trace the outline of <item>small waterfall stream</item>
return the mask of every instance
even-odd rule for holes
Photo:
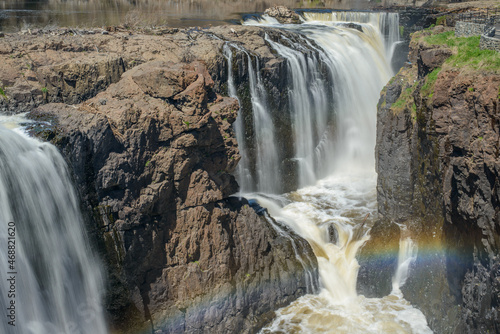
[[[100,266],[93,255],[83,229],[83,220],[76,195],[73,189],[65,162],[55,147],[47,143],[41,143],[22,134],[6,128],[0,124],[0,271],[2,279],[0,286],[0,298],[4,316],[0,326],[0,333],[39,334],[56,334],[77,333],[100,334],[107,333],[101,302],[103,289],[103,279]],[[13,310],[4,310],[14,304]],[[13,317],[5,318],[6,312]],[[5,283],[9,277],[9,284]]]
[[[376,107],[381,89],[393,74],[390,65],[395,43],[399,40],[398,14],[358,12],[302,13],[303,24],[297,25],[284,25],[269,17],[247,20],[244,24],[274,27],[298,33],[301,40],[292,40],[283,34],[280,39],[265,37],[269,46],[287,62],[290,108],[294,146],[294,159],[298,165],[297,174],[299,190],[279,195],[280,187],[263,187],[261,182],[245,179],[239,174],[243,196],[257,200],[278,221],[289,226],[310,243],[318,261],[321,286],[318,293],[303,296],[287,307],[278,310],[276,319],[263,329],[263,333],[431,333],[423,314],[406,301],[400,290],[409,274],[409,267],[417,251],[411,239],[401,238],[398,269],[393,278],[393,292],[384,298],[367,298],[356,293],[356,280],[359,266],[355,255],[369,237],[368,231],[377,217],[376,192],[376,175],[374,169],[374,152],[376,129]],[[249,160],[243,160],[241,168],[245,170],[258,169],[257,175],[268,174],[283,179],[284,175],[276,175],[278,168],[257,159],[253,163]],[[269,123],[271,110],[266,108],[256,109],[254,98],[264,99],[256,89],[251,91],[253,110]],[[231,50],[227,46],[225,55],[231,68]],[[229,77],[230,94],[236,97],[236,90]],[[253,76],[258,77],[259,67],[249,66],[249,71],[256,72]],[[256,146],[257,154],[264,156],[261,147]],[[240,148],[245,158],[245,142]],[[277,151],[274,158],[285,158]],[[262,85],[253,79],[253,85]],[[266,133],[267,138],[272,138],[270,133]],[[236,132],[242,131],[237,125]]]
[[[255,58],[256,65],[254,70],[251,55],[242,48],[236,44],[226,43],[223,48],[223,52],[228,62],[229,73],[228,82],[228,87],[229,95],[239,100],[236,91],[232,74],[232,60],[233,58],[231,48],[234,48],[245,53],[247,60],[249,82],[251,102],[253,113],[253,119],[252,126],[255,132],[255,139],[254,143],[256,151],[256,160],[257,170],[256,179],[254,180],[248,168],[249,161],[246,150],[245,127],[241,111],[237,118],[235,126],[239,147],[242,157],[238,166],[239,183],[244,192],[252,189],[252,184],[256,184],[256,187],[260,192],[271,193],[281,188],[281,179],[275,167],[278,165],[279,157],[279,153],[276,147],[275,133],[273,121],[269,116],[269,109],[267,101],[266,92],[262,80],[258,58]]]

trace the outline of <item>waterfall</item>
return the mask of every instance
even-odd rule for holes
[[[271,144],[273,126],[268,107],[263,103],[255,103],[255,96],[259,95],[259,101],[265,100],[265,95],[252,93],[253,115],[265,115],[265,127],[254,124],[256,143],[265,138],[265,147],[274,151],[266,156],[258,153],[254,165],[249,169],[255,169],[261,178],[266,174],[270,176],[265,183],[257,181],[256,192],[280,193],[280,189],[275,180],[282,180],[284,175],[279,174],[279,159],[290,159],[297,163],[296,179],[298,187],[309,186],[338,170],[372,169],[374,165],[374,145],[376,116],[375,107],[381,89],[391,76],[390,61],[394,45],[399,37],[397,14],[379,13],[338,12],[334,13],[304,13],[303,25],[281,25],[273,18],[265,17],[259,20],[250,19],[244,24],[277,27],[293,31],[303,36],[298,40],[291,40],[283,35],[280,40],[272,40],[266,34],[266,41],[287,63],[289,85],[287,89],[292,123],[290,130],[293,134],[294,156],[285,156]],[[255,70],[249,66],[250,86],[259,93],[262,83],[251,79]],[[355,20],[357,29],[345,24],[348,20]],[[256,132],[264,130],[267,137],[261,136]],[[249,188],[242,187],[243,192]],[[260,72],[256,69],[257,78]]]
[[[359,265],[355,255],[369,237],[369,230],[377,216],[376,189],[376,174],[374,168],[374,151],[376,131],[376,107],[381,89],[392,75],[390,63],[395,44],[399,37],[398,15],[389,13],[347,12],[313,13],[302,13],[302,25],[281,24],[269,17],[248,20],[243,24],[273,27],[296,33],[264,37],[270,48],[286,61],[289,108],[290,117],[294,151],[290,158],[297,162],[297,191],[265,197],[258,194],[242,194],[258,201],[275,220],[287,225],[309,242],[317,258],[321,286],[317,293],[306,295],[276,312],[276,318],[263,329],[262,333],[288,332],[305,333],[431,333],[423,314],[408,303],[399,289],[408,277],[408,269],[416,250],[409,238],[402,238],[397,272],[393,279],[393,293],[382,298],[367,298],[356,293],[356,282]],[[264,167],[257,162],[255,166],[257,170]]]
[[[400,289],[405,283],[408,276],[411,263],[416,260],[417,254],[417,246],[414,242],[410,237],[401,237],[399,245],[398,264],[396,272],[393,278],[392,287],[394,293],[400,293]]]
[[[100,267],[88,244],[85,234],[77,197],[73,189],[65,162],[55,147],[47,143],[41,143],[24,135],[19,134],[0,125],[0,269],[2,280],[0,287],[0,297],[4,318],[7,311],[11,317],[2,319],[1,333],[38,334],[90,333],[98,334],[107,332],[101,304],[103,288],[103,279]]]
[[[241,107],[240,108],[234,126],[241,158],[237,167],[237,177],[238,183],[242,192],[249,192],[254,182],[251,173],[249,163],[249,158],[247,152],[245,136],[245,131],[244,120]],[[241,106],[241,102],[237,95],[237,91],[235,85],[233,75],[233,55],[230,44],[226,43],[223,47],[223,53],[227,60],[228,68],[228,95],[238,100],[240,106]],[[236,44],[231,46],[240,49]]]
[[[331,22],[335,24],[341,24],[344,22],[351,22],[360,23],[362,28],[377,27],[383,40],[387,58],[390,63],[393,54],[395,45],[399,42],[399,13],[375,12],[364,12],[342,11],[335,11],[337,12],[325,13],[321,13],[307,12],[303,13],[304,19],[310,22]]]
[[[239,163],[238,170],[238,179],[242,193],[254,190],[265,193],[272,193],[281,190],[281,179],[276,168],[278,165],[279,157],[276,145],[274,126],[273,122],[269,114],[269,109],[267,101],[266,92],[259,69],[260,69],[258,58],[255,58],[256,64],[254,69],[251,56],[247,51],[236,45],[227,43],[223,48],[223,52],[228,62],[228,90],[231,97],[238,98],[234,82],[232,71],[232,54],[231,47],[245,54],[247,59],[249,86],[250,96],[252,108],[253,120],[252,127],[254,131],[254,139],[252,143],[256,153],[255,165],[259,168],[255,168],[256,172],[256,179],[252,178],[249,165],[250,162],[247,155],[246,149],[245,126],[241,109],[236,121],[235,128],[239,145],[239,150],[242,154],[242,158]]]

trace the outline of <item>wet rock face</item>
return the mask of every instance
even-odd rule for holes
[[[186,63],[163,60],[152,60],[125,72],[119,81],[80,105],[46,104],[31,115],[36,119],[51,118],[55,124],[50,137],[63,152],[73,170],[85,210],[93,215],[91,227],[102,248],[108,269],[109,293],[107,307],[114,329],[125,333],[148,329],[158,333],[194,332],[198,333],[229,332],[254,333],[273,318],[275,309],[286,305],[307,291],[305,270],[317,272],[316,262],[306,269],[297,259],[290,239],[295,239],[298,254],[313,254],[310,245],[292,233],[289,238],[278,234],[264,216],[259,216],[246,200],[228,197],[239,189],[232,174],[240,158],[232,126],[238,111],[237,100],[219,95],[213,89],[214,83],[204,63],[197,61]]]
[[[440,64],[449,52],[445,50],[428,49],[423,45],[414,44],[410,55],[419,60],[414,66],[403,69],[386,87],[379,103],[376,153],[377,159],[379,212],[384,219],[404,224],[418,243],[418,258],[412,266],[408,280],[402,290],[406,298],[424,312],[432,329],[441,333],[498,331],[498,325],[491,320],[500,317],[498,305],[498,262],[500,227],[499,202],[500,167],[498,158],[500,131],[498,116],[500,105],[498,98],[500,76],[494,73],[467,71],[441,70],[431,91],[424,89],[425,75]],[[395,103],[402,96],[408,103]]]

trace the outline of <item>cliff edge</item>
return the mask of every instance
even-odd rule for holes
[[[378,225],[399,224],[402,235],[409,236],[418,243],[418,256],[411,266],[409,277],[402,289],[406,298],[426,315],[430,326],[436,333],[499,332],[500,306],[500,176],[500,54],[495,51],[479,49],[479,37],[457,38],[452,30],[440,26],[413,34],[408,62],[383,90],[378,107],[377,139],[376,148],[378,180],[378,202],[381,219]],[[375,296],[382,291],[372,291]]]

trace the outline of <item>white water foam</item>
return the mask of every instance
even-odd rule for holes
[[[101,304],[103,289],[103,278],[100,266],[89,246],[83,227],[83,220],[76,195],[73,189],[64,159],[53,145],[28,138],[18,126],[18,122],[25,122],[21,116],[0,118],[0,246],[0,276],[2,280],[0,287],[0,302],[5,314],[13,301],[15,306],[14,325],[8,323],[12,318],[3,319],[0,329],[1,333],[38,334],[61,334],[65,333],[100,334],[107,333],[103,310]],[[5,284],[7,277],[14,277],[12,284]],[[1,123],[17,129],[14,131],[6,128]],[[8,262],[8,255],[14,254],[10,259],[15,261]],[[6,245],[13,245],[9,253]],[[8,230],[11,225],[15,229]]]
[[[404,238],[400,241],[401,249],[397,272],[393,279],[393,292],[382,298],[367,298],[356,293],[357,274],[359,266],[355,257],[358,250],[369,237],[367,233],[376,218],[376,175],[374,171],[374,158],[376,107],[380,91],[391,76],[390,59],[398,38],[397,14],[344,12],[333,14],[305,14],[302,25],[282,25],[270,17],[244,22],[250,25],[270,26],[294,31],[305,36],[300,42],[293,42],[283,37],[282,42],[265,38],[270,46],[288,62],[292,86],[290,90],[295,126],[296,159],[300,164],[300,190],[288,194],[271,196],[247,194],[269,210],[271,216],[289,226],[310,243],[318,261],[321,287],[320,293],[305,295],[290,305],[277,311],[275,320],[263,329],[262,333],[431,333],[423,314],[404,299],[400,289],[409,274],[409,265],[414,258],[416,249],[410,239]],[[315,76],[320,64],[326,64],[334,81],[332,87]],[[331,113],[335,114],[334,136],[324,134],[321,120],[327,119]],[[328,95],[328,90],[333,90],[334,104],[324,102]],[[319,56],[303,51],[311,48],[316,49]],[[355,22],[358,26],[346,25],[345,22]]]

